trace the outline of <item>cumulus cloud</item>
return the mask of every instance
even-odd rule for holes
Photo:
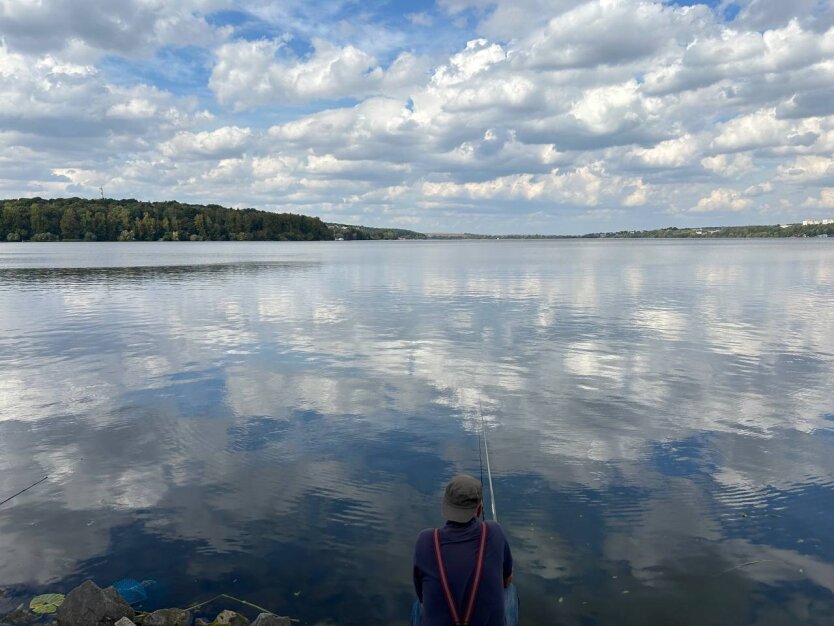
[[[182,131],[178,133],[170,140],[161,144],[160,149],[165,156],[176,157],[218,158],[238,153],[245,147],[252,134],[250,129],[233,126],[216,129],[212,131],[205,131],[197,133]]]
[[[196,101],[191,98],[177,98],[168,92],[149,85],[122,87],[108,82],[94,66],[76,64],[59,60],[51,55],[34,57],[11,51],[7,46],[0,44],[0,85],[4,98],[0,114],[0,129],[15,133],[28,133],[47,136],[66,136],[101,135],[120,130],[135,135],[139,128],[130,121],[155,119],[161,126],[157,129],[163,132],[186,122],[187,113],[195,110]]]
[[[808,19],[814,11],[825,11],[829,10],[825,3],[817,0],[793,0],[789,2],[784,2],[780,0],[742,0],[737,3],[740,7],[736,21],[746,27],[758,30],[765,30],[780,26],[792,20]]]
[[[713,146],[717,149],[729,152],[772,147],[806,147],[814,144],[820,137],[820,122],[815,118],[793,121],[777,119],[775,109],[763,109],[750,114],[741,116],[719,126],[719,131],[713,142]]]
[[[677,168],[691,164],[692,160],[701,150],[697,140],[688,133],[678,138],[662,141],[649,148],[636,148],[633,153],[641,163],[649,167],[660,168]]]
[[[812,155],[804,155],[798,157],[791,162],[780,165],[777,169],[780,180],[787,182],[807,184],[824,184],[834,182],[834,159],[828,156]]]
[[[751,154],[745,153],[739,153],[730,155],[722,154],[701,159],[701,164],[707,169],[723,177],[732,178],[745,174],[754,170],[755,168]]]
[[[622,65],[631,63],[661,51],[692,32],[692,22],[704,11],[682,11],[656,3],[619,0],[600,0],[582,3],[550,20],[547,25],[527,37],[519,54],[524,63],[538,69],[554,69],[587,68],[602,65]]]
[[[702,197],[690,211],[694,213],[729,211],[740,211],[749,208],[752,204],[751,200],[743,197],[741,193],[735,190],[726,188],[720,188],[712,191],[708,196]]]
[[[211,10],[232,4],[215,0],[183,0],[176,2],[162,2],[158,0],[125,0],[103,3],[92,0],[6,0],[0,4],[0,31],[6,44],[25,52],[40,53],[73,50],[77,53],[84,51],[113,52],[123,54],[148,54],[158,47],[166,45],[204,45],[218,40],[225,36],[226,30],[212,28],[202,15]]]
[[[834,210],[834,187],[828,187],[820,190],[819,196],[806,199],[803,203],[803,207],[818,209],[825,209]]]
[[[217,62],[213,69],[209,83],[219,102],[241,109],[309,100],[335,100],[343,98],[359,98],[378,93],[396,93],[400,90],[412,86],[422,78],[425,68],[423,61],[408,53],[402,53],[384,70],[373,56],[350,45],[340,47],[321,39],[314,39],[314,51],[309,57],[280,59],[276,56],[283,47],[283,42],[277,40],[243,41],[225,44],[216,51]]]

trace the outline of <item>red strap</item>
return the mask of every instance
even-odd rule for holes
[[[450,589],[447,578],[445,568],[443,564],[440,545],[439,529],[434,529],[434,545],[436,558],[441,582],[448,606],[451,615],[455,626],[460,626],[460,620],[455,602]]]
[[[435,552],[441,583],[450,613],[455,626],[469,626],[482,578],[488,529],[487,523],[482,523],[479,548],[475,566],[475,570],[466,611],[463,622],[461,622],[455,601],[450,588],[442,558],[440,543],[439,529],[435,529],[433,534]]]
[[[481,582],[483,569],[488,525],[483,521],[481,525],[482,529],[478,557],[475,572],[475,577],[473,581],[470,597],[464,619],[464,624],[468,626],[470,623],[477,595]]]

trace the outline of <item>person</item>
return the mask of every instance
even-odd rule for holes
[[[518,619],[518,596],[512,581],[512,555],[502,528],[496,521],[483,521],[479,519],[483,511],[483,491],[481,482],[469,475],[459,475],[451,479],[446,486],[442,500],[441,512],[447,522],[442,528],[421,530],[416,541],[414,555],[413,580],[417,598],[412,608],[412,626],[516,626]]]

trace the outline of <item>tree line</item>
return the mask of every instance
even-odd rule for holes
[[[392,228],[380,228],[332,223],[327,223],[328,227],[332,230],[337,240],[343,240],[347,241],[356,240],[389,240],[412,239],[426,239],[427,235],[411,230]]]
[[[585,238],[772,238],[834,236],[834,224],[821,224],[813,225],[792,224],[788,225],[759,225],[689,228],[668,227],[660,229],[640,231],[623,231],[603,233],[593,233],[581,236]]]
[[[0,201],[0,241],[198,241],[202,240],[223,241],[236,240],[271,241],[294,240],[333,240],[333,232],[318,218],[289,213],[275,213],[253,209],[233,209],[215,205],[185,204],[173,201],[159,202],[143,202],[135,200],[64,198],[55,199],[21,198]]]

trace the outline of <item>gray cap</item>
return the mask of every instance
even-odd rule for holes
[[[483,497],[482,483],[470,475],[458,475],[451,479],[445,489],[441,510],[443,516],[450,521],[465,523],[475,517],[475,512]]]

